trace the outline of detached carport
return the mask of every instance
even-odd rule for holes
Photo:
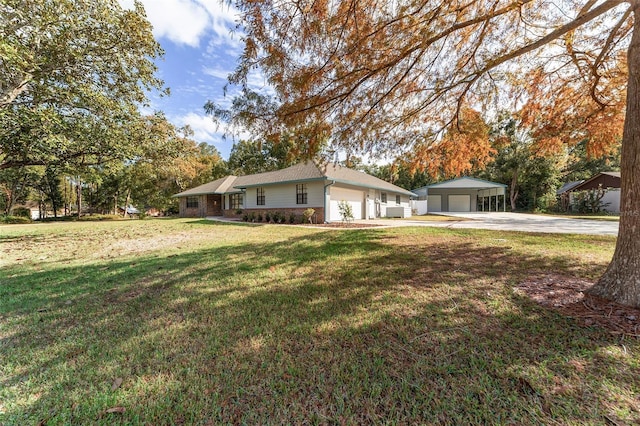
[[[427,208],[428,212],[464,212],[487,211],[506,211],[506,185],[474,178],[465,177],[455,179],[434,184],[419,188],[412,191],[418,195],[418,200],[427,200]],[[502,203],[502,209],[499,208]]]

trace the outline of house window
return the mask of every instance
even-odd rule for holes
[[[396,204],[399,205],[401,204],[401,197],[400,195],[396,195]]]
[[[257,195],[256,204],[259,205],[265,205],[265,191],[263,187],[260,187],[256,189]]]
[[[308,200],[307,195],[308,197],[307,190],[307,185],[305,184],[297,184],[296,187],[296,203],[299,204],[307,204]]]
[[[194,196],[192,196],[186,198],[186,208],[198,208],[199,204],[198,201],[198,197]]]
[[[230,197],[230,209],[233,210],[241,209],[242,207],[243,202],[243,198],[242,194],[231,194]]]
[[[387,193],[381,193],[381,202],[383,203],[387,203]]]

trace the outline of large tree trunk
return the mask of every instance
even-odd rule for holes
[[[613,258],[606,271],[597,283],[590,289],[589,293],[607,298],[628,305],[640,307],[640,122],[640,2],[633,3],[635,19],[633,33],[628,52],[628,65],[629,71],[628,80],[626,114],[622,144],[621,159],[621,194],[619,231],[616,247]]]
[[[127,216],[127,212],[128,206],[130,199],[130,194],[131,190],[129,189],[127,189],[127,193],[126,193],[124,209],[123,213],[123,217],[125,217]]]
[[[79,218],[81,218],[81,214],[82,196],[82,191],[80,177],[78,177],[76,181],[77,201],[77,205],[78,209],[77,216]]]
[[[517,167],[513,172],[511,183],[510,192],[510,199],[511,209],[512,211],[516,211],[516,202],[518,195],[519,191],[517,189],[518,171]]]

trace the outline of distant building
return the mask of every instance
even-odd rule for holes
[[[565,207],[572,210],[577,210],[577,205],[576,192],[594,190],[601,188],[605,191],[604,197],[600,200],[603,205],[602,210],[614,213],[620,213],[620,172],[601,172],[596,175],[584,181],[572,182],[567,183],[556,192],[560,197],[568,203]]]

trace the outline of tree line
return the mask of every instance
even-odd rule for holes
[[[148,123],[148,131],[153,134],[148,139],[153,141],[144,152],[134,158],[91,165],[81,165],[71,164],[27,165],[0,170],[0,210],[6,215],[12,215],[16,206],[29,203],[38,206],[40,217],[89,214],[116,214],[125,215],[127,206],[132,205],[141,211],[165,214],[177,213],[177,204],[171,196],[186,189],[210,181],[227,173],[226,164],[215,147],[192,140],[193,133],[189,127],[177,129],[159,113],[145,118]]]

